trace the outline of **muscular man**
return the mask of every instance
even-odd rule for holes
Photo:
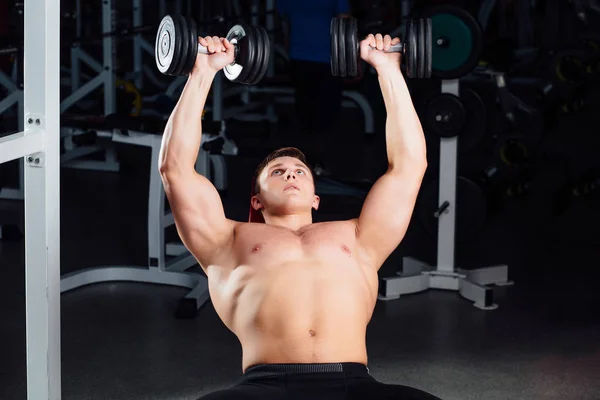
[[[376,69],[387,111],[386,141],[389,167],[370,190],[359,216],[354,219],[312,224],[312,211],[320,206],[311,172],[299,149],[286,148],[271,154],[258,168],[250,203],[253,222],[238,222],[226,218],[219,195],[209,180],[195,172],[194,167],[201,140],[201,112],[216,72],[233,60],[233,46],[223,38],[211,37],[198,39],[201,45],[208,47],[210,55],[200,55],[166,127],[160,158],[160,171],[180,237],[206,273],[213,306],[223,322],[239,339],[243,353],[241,378],[234,386],[208,395],[202,399],[329,399],[437,399],[425,392],[404,386],[379,383],[371,376],[367,367],[366,332],[377,298],[379,268],[401,241],[407,228],[426,167],[426,150],[422,128],[399,67],[399,54],[381,52],[399,40],[379,35],[370,36],[360,43],[360,56]]]

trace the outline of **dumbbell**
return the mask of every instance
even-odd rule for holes
[[[429,18],[407,20],[405,39],[385,52],[397,52],[402,53],[403,59],[406,63],[406,73],[409,78],[430,78],[432,69],[432,24]],[[331,72],[334,76],[351,77],[358,75],[358,63],[360,53],[356,18],[335,17],[331,20],[330,27],[331,55],[330,53]]]
[[[208,54],[207,48],[199,45],[198,40],[197,27],[194,20],[180,15],[167,15],[161,20],[155,40],[155,60],[159,71],[165,75],[180,76],[188,75],[192,70],[198,53]],[[245,24],[238,24],[231,27],[226,36],[227,40],[234,45],[234,62],[226,66],[223,70],[227,79],[233,82],[251,85],[258,83],[263,77],[268,67],[271,46],[266,30],[260,26]]]

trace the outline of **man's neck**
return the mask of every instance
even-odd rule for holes
[[[280,226],[289,229],[293,231],[297,231],[304,227],[312,224],[312,213],[304,213],[302,214],[278,215],[264,215],[265,222],[270,225]]]

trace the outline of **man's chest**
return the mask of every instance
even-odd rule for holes
[[[282,228],[270,226],[262,226],[255,224],[249,225],[238,231],[235,239],[234,250],[238,262],[243,264],[255,261],[260,261],[264,263],[307,258],[329,259],[339,257],[343,258],[354,257],[356,250],[356,238],[352,223],[341,223],[330,223],[316,224],[302,231],[295,232]]]

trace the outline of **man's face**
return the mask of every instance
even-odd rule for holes
[[[305,212],[309,211],[313,208],[318,210],[319,197],[315,195],[315,190],[313,178],[309,169],[306,165],[296,158],[292,157],[280,157],[273,160],[264,168],[259,177],[260,193],[253,198],[253,205],[255,209],[267,208],[272,214],[288,214]]]

